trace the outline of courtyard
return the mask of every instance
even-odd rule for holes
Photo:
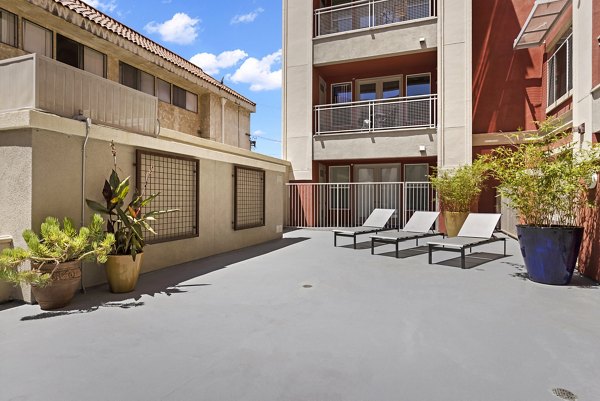
[[[434,254],[434,264],[428,266],[426,248],[404,243],[398,259],[393,257],[393,245],[378,246],[372,256],[365,235],[356,251],[344,245],[348,240],[335,249],[331,232],[323,230],[296,230],[287,232],[282,239],[142,275],[135,293],[110,294],[106,285],[88,289],[64,309],[45,313],[36,305],[11,303],[0,305],[1,400],[301,400],[346,401],[425,400],[464,401],[489,400],[561,400],[551,390],[567,389],[580,400],[597,400],[600,393],[600,320],[598,314],[600,287],[576,274],[570,286],[560,287],[541,285],[528,281],[516,240],[507,240],[507,257],[502,256],[502,242],[479,246],[467,260],[467,269],[460,270],[458,254],[440,251]]]

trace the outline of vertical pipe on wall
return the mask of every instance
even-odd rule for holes
[[[85,194],[86,172],[86,150],[89,138],[90,128],[91,130],[92,121],[90,117],[85,117],[81,114],[74,117],[75,120],[85,122],[85,126],[86,132],[84,141],[82,147],[81,179],[81,226],[85,225]],[[85,288],[83,282],[83,270],[82,268],[81,281],[82,292],[85,292]]]

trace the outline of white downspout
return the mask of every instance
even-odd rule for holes
[[[90,131],[92,124],[92,119],[81,114],[74,117],[75,120],[85,122],[86,133],[82,148],[81,180],[81,226],[85,226],[85,210],[86,206],[85,197],[86,171],[86,150],[89,138]],[[82,271],[80,283],[82,288],[82,292],[86,293],[85,287],[83,281],[83,268]]]
[[[225,141],[225,107],[227,100],[226,98],[222,97],[221,100],[221,107],[222,105],[221,114],[221,123],[222,127],[221,128],[222,142],[224,145]]]

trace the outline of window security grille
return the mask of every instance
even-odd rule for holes
[[[234,171],[234,220],[233,225],[235,230],[257,227],[265,225],[265,172],[262,170],[253,169],[245,167],[235,166]]]
[[[136,186],[140,191],[144,191],[145,196],[160,192],[159,196],[143,209],[144,213],[153,210],[159,210],[178,209],[178,211],[158,216],[155,221],[149,222],[156,233],[156,236],[144,229],[144,237],[147,243],[155,243],[171,241],[199,236],[198,223],[198,200],[199,188],[198,183],[199,161],[196,159],[161,153],[136,150]]]

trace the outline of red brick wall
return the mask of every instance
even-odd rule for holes
[[[513,50],[513,43],[533,6],[535,0],[478,0],[473,3],[473,133],[502,132],[516,131],[519,127],[526,130],[535,129],[533,121],[543,119],[544,114],[542,77],[543,51],[542,47],[518,50]]]

